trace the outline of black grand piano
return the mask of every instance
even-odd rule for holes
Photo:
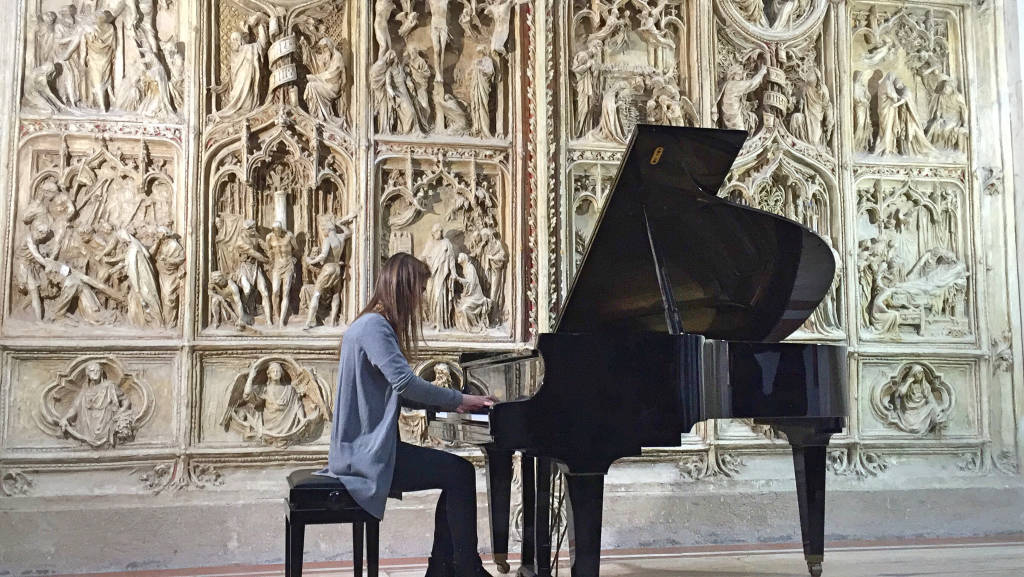
[[[804,552],[810,575],[820,576],[823,557],[826,449],[831,435],[842,430],[846,415],[846,347],[781,342],[805,322],[829,290],[836,269],[832,250],[819,236],[794,221],[715,197],[745,139],[745,132],[638,124],[554,332],[540,335],[536,351],[463,360],[466,390],[497,396],[500,401],[487,415],[427,414],[432,436],[480,445],[486,453],[493,550],[501,571],[509,571],[507,560],[513,452],[521,452],[524,522],[521,576],[550,575],[549,491],[553,466],[565,474],[569,508],[569,542],[573,577],[599,576],[604,474],[616,459],[640,454],[642,447],[680,446],[681,436],[702,419],[751,418],[784,433],[792,447]]]

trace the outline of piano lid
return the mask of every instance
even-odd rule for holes
[[[637,125],[555,329],[559,332],[666,331],[665,312],[643,216],[645,207],[651,232],[664,261],[666,274],[681,316],[683,331],[717,339],[771,341],[782,340],[801,326],[825,296],[833,281],[835,258],[832,248],[819,236],[794,221],[770,213],[736,204],[715,196],[746,139],[746,132],[651,125]]]

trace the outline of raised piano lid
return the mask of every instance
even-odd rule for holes
[[[555,329],[559,332],[667,331],[665,313],[643,217],[644,206],[681,316],[683,331],[717,339],[780,341],[801,326],[825,296],[833,280],[835,261],[832,249],[822,238],[798,223],[770,213],[737,204],[715,196],[746,139],[746,132],[738,131],[647,125],[637,125]]]

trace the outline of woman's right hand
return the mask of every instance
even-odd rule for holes
[[[481,410],[494,405],[497,401],[496,397],[464,394],[462,396],[462,402],[456,410],[459,413],[467,413]]]

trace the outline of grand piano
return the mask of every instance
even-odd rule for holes
[[[513,452],[520,452],[524,524],[520,576],[551,575],[550,482],[554,467],[565,475],[572,577],[598,577],[604,477],[614,460],[641,454],[642,447],[675,447],[699,420],[747,417],[784,433],[792,448],[804,555],[811,576],[821,576],[824,545],[826,450],[831,435],[843,430],[847,414],[846,347],[781,341],[798,329],[824,298],[833,281],[835,262],[831,247],[811,230],[783,217],[727,201],[716,194],[746,138],[746,132],[677,127],[637,125],[554,332],[539,335],[536,350],[463,358],[466,391],[493,395],[501,400],[484,415],[427,413],[432,436],[478,445],[485,451],[493,549],[500,569],[507,573]]]

